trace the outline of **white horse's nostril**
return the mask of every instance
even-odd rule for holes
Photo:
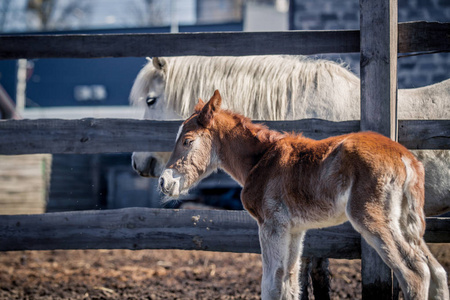
[[[161,177],[159,181],[160,186],[161,190],[165,191],[164,190],[164,178]]]

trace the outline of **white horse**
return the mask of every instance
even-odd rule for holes
[[[208,99],[215,89],[219,89],[224,97],[234,102],[227,102],[225,108],[244,114],[252,119],[271,120],[289,120],[309,118],[319,118],[333,121],[356,120],[360,119],[360,80],[346,68],[334,62],[323,60],[315,60],[300,56],[257,56],[235,57],[212,57],[186,56],[182,57],[154,58],[139,72],[131,91],[130,98],[132,105],[141,105],[145,107],[144,119],[180,119],[188,117],[193,110],[198,98]],[[399,89],[398,94],[398,119],[450,119],[450,79],[433,85],[414,89]],[[424,163],[426,174],[425,192],[426,196],[425,211],[427,216],[442,214],[450,209],[450,151],[417,150],[412,152]],[[134,169],[143,176],[159,177],[162,168],[169,158],[169,154],[145,152],[134,152],[132,159]],[[233,96],[238,92],[240,97]]]

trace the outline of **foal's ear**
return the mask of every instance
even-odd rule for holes
[[[218,90],[215,90],[214,94],[211,98],[208,103],[209,104],[211,105],[213,110],[216,111],[218,111],[220,108],[222,101],[221,95],[220,94]]]
[[[203,100],[200,97],[199,100],[195,107],[194,108],[194,113],[200,113],[202,110],[205,104]]]
[[[220,94],[218,90],[216,90],[211,98],[206,105],[204,105],[198,117],[198,119],[199,123],[205,127],[209,126],[214,116],[214,114],[220,110],[220,108],[222,100]]]

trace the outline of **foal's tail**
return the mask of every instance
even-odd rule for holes
[[[423,208],[424,204],[424,167],[417,159],[401,157],[406,167],[406,178],[403,189],[404,191],[404,197],[402,205],[407,205],[406,213],[401,216],[400,224],[403,228],[404,235],[410,245],[415,251],[416,257],[421,259],[428,267],[430,274],[429,295],[429,299],[440,299],[445,300],[449,299],[449,289],[447,285],[447,276],[444,269],[429,250],[422,237],[425,231],[425,216]]]
[[[424,203],[425,198],[424,191],[424,180],[425,182],[424,169],[422,163],[413,157],[407,157],[403,156],[402,160],[406,168],[406,178],[403,187],[403,192],[402,211],[405,212],[401,217],[400,222],[401,227],[403,227],[405,236],[409,242],[415,243],[420,243],[425,232],[426,222],[425,224]]]

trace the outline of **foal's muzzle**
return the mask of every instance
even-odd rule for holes
[[[181,191],[181,182],[182,180],[180,175],[175,171],[171,169],[167,169],[165,170],[164,170],[160,178],[159,179],[159,185],[161,192],[171,197],[177,197],[180,195]]]
[[[159,180],[159,184],[161,191],[165,194],[170,196],[173,195],[173,190],[175,183],[175,182],[166,183],[164,178],[162,176]]]

